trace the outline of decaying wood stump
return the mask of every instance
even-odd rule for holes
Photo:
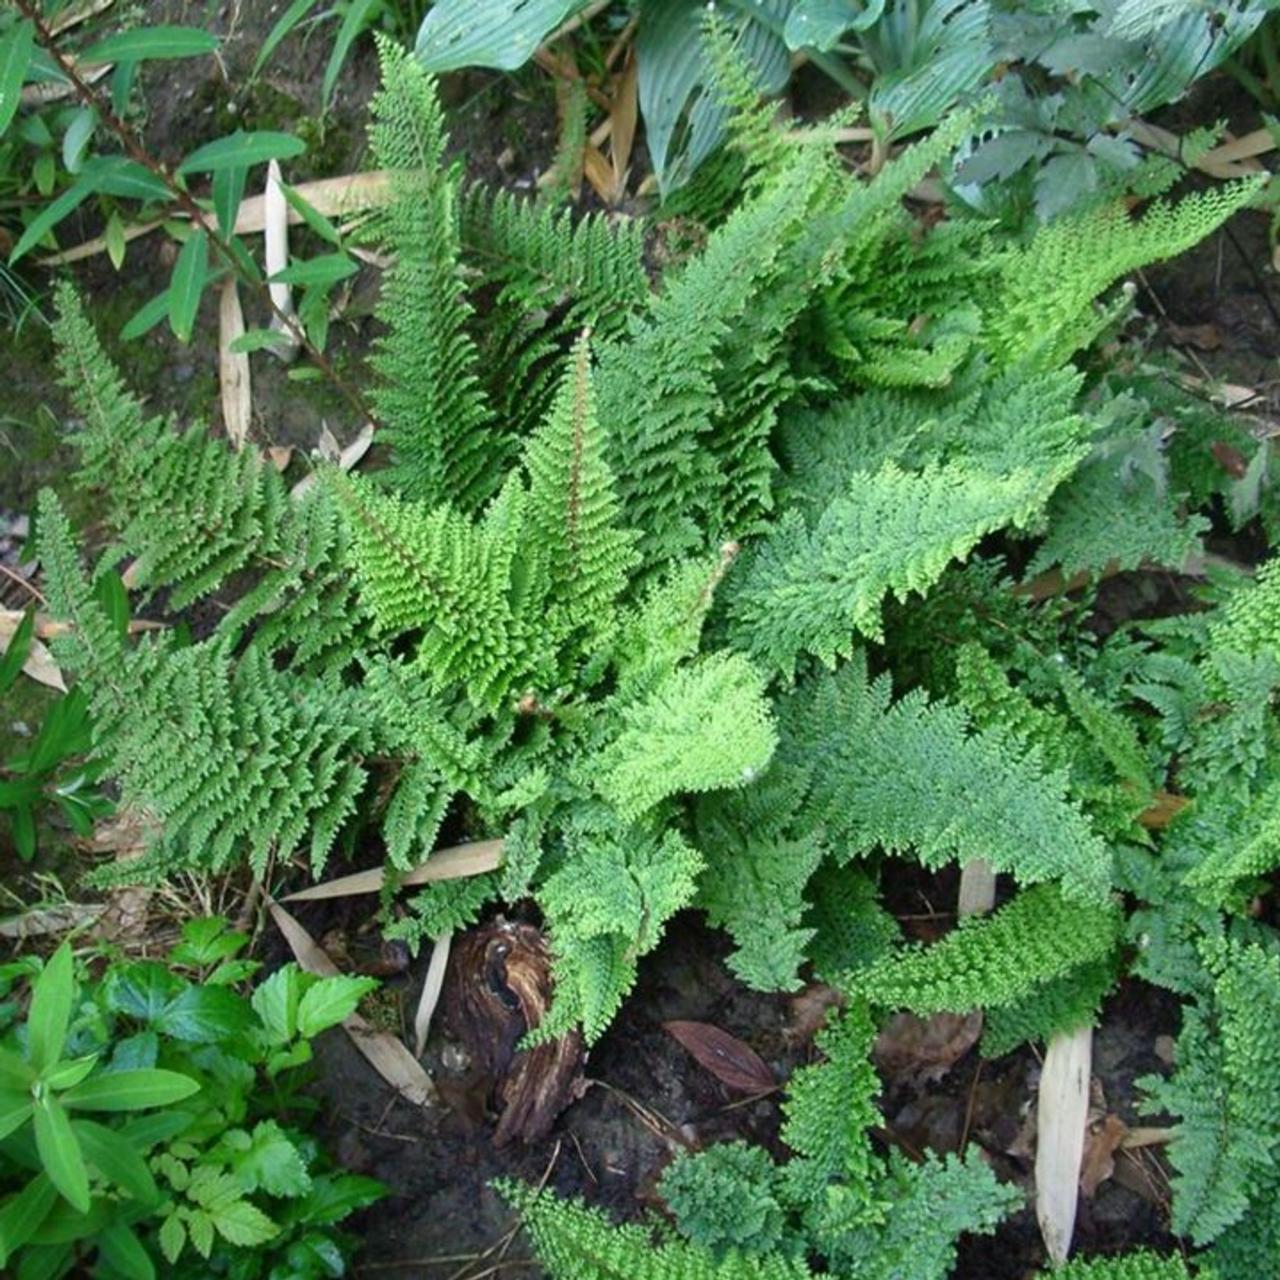
[[[552,986],[550,953],[541,931],[529,925],[498,920],[468,932],[455,943],[445,995],[445,1012],[450,1028],[487,1084],[490,1103],[500,1114],[493,1142],[500,1147],[515,1139],[529,1143],[545,1136],[561,1111],[582,1094],[584,1051],[580,1030],[527,1051],[518,1046],[527,1029],[538,1026],[550,1003]]]

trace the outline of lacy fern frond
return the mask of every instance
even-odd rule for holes
[[[330,502],[314,492],[292,501],[278,473],[253,449],[234,452],[196,427],[179,436],[163,418],[147,417],[108,359],[73,287],[63,282],[57,289],[58,314],[53,330],[61,378],[80,419],[73,439],[82,460],[78,481],[101,493],[117,542],[107,558],[132,555],[131,578],[143,591],[167,590],[169,607],[177,611],[206,595],[227,589],[233,576],[250,571],[257,579],[235,600],[219,624],[219,632],[234,644],[251,625],[263,649],[290,651],[294,666],[304,666],[333,655],[339,664],[349,656],[367,623],[341,567],[346,535]]]
[[[717,653],[676,671],[641,701],[621,709],[621,731],[601,757],[590,762],[599,792],[626,821],[634,820],[669,795],[707,791],[747,784],[764,770],[778,741],[761,677],[748,661],[736,653]]]
[[[88,686],[94,716],[96,748],[108,756],[129,808],[152,812],[164,825],[162,871],[182,866],[223,869],[245,852],[260,875],[270,854],[287,857],[306,842],[314,874],[319,874],[339,829],[352,814],[367,777],[358,760],[373,745],[369,725],[352,693],[332,680],[303,678],[274,668],[267,652],[252,647],[241,660],[233,662],[224,643],[210,642],[180,649],[169,638],[147,639],[125,653],[80,572],[67,522],[51,492],[41,494],[41,554],[46,567],[50,602],[61,616],[77,621],[77,634],[56,651]]]
[[[815,774],[812,804],[830,843],[847,857],[880,846],[891,852],[912,852],[930,868],[978,857],[1028,883],[1057,879],[1069,899],[1096,904],[1106,902],[1111,880],[1111,855],[1068,796],[1065,774],[1045,772],[1036,756],[996,727],[973,733],[961,709],[942,701],[931,703],[917,690],[892,703],[889,678],[869,679],[862,654],[833,675],[823,674],[791,698],[782,711],[783,759],[822,761]]]
[[[1070,1260],[1065,1266],[1049,1272],[1040,1273],[1042,1280],[1192,1280],[1193,1275],[1184,1259],[1179,1255],[1160,1256],[1146,1249],[1139,1249],[1119,1257]],[[1197,1280],[1218,1280],[1217,1272],[1200,1264],[1194,1275]]]
[[[579,217],[501,192],[494,194],[477,185],[464,192],[460,213],[462,247],[465,259],[481,273],[485,306],[477,324],[484,377],[496,415],[517,438],[523,439],[543,417],[554,394],[563,353],[584,328],[591,329],[599,341],[614,337],[649,304],[650,286],[644,263],[644,224],[594,213]]]
[[[989,917],[968,917],[940,941],[930,946],[905,949],[848,978],[845,984],[853,994],[883,1008],[905,1008],[923,1015],[942,1011],[964,1013],[976,1008],[1004,1006],[1022,1000],[1044,984],[1110,955],[1119,938],[1120,916],[1114,906],[1085,905],[1071,901],[1050,885],[1025,890]]]
[[[499,1192],[521,1215],[523,1227],[551,1280],[810,1280],[812,1273],[801,1260],[731,1252],[718,1258],[711,1250],[661,1234],[656,1239],[654,1230],[639,1225],[614,1225],[601,1211],[505,1179],[495,1184]]]
[[[449,501],[465,511],[475,510],[497,487],[512,444],[502,428],[491,421],[480,392],[476,350],[467,328],[471,316],[462,279],[459,222],[460,176],[444,164],[444,123],[433,80],[411,54],[385,39],[378,42],[383,84],[371,103],[370,145],[378,166],[391,171],[391,201],[378,220],[378,232],[395,255],[395,264],[385,273],[377,312],[388,332],[377,342],[371,362],[380,379],[372,398],[394,461],[388,477],[405,495],[432,504]]]
[[[1260,180],[1250,178],[1194,193],[1176,202],[1156,201],[1139,219],[1132,219],[1124,203],[1114,202],[1073,217],[1061,218],[1041,227],[1028,245],[1008,250],[997,283],[991,291],[986,324],[990,351],[1006,366],[1030,362],[1039,368],[1055,368],[1092,341],[1111,317],[1095,309],[1095,299],[1125,275],[1137,268],[1178,255],[1212,233],[1258,191]]]

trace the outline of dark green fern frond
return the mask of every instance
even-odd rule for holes
[[[706,1248],[675,1239],[640,1225],[614,1225],[602,1212],[513,1181],[503,1180],[494,1185],[521,1215],[523,1227],[551,1280],[810,1280],[812,1273],[802,1261],[730,1251],[721,1257]]]
[[[358,759],[372,748],[370,728],[353,693],[328,679],[304,679],[275,669],[267,652],[252,647],[241,660],[233,662],[224,643],[212,642],[180,648],[170,638],[148,639],[127,654],[81,576],[68,526],[55,498],[46,490],[41,497],[41,555],[45,564],[51,604],[60,616],[77,621],[77,631],[57,653],[88,687],[94,716],[95,744],[121,783],[126,806],[151,813],[163,824],[164,871],[180,865],[219,870],[246,856],[261,874],[269,854],[286,858],[306,842],[314,874],[319,874],[338,831],[351,815],[366,778]]]
[[[1192,1280],[1193,1273],[1181,1255],[1160,1256],[1144,1248],[1118,1257],[1072,1260],[1062,1267],[1049,1272],[1040,1273],[1043,1280]],[[1194,1273],[1196,1280],[1218,1280],[1217,1272],[1202,1265]],[[1225,1272],[1221,1280],[1227,1280]]]
[[[391,173],[391,202],[378,220],[378,230],[397,260],[385,274],[377,315],[389,328],[375,346],[371,362],[380,379],[372,398],[394,458],[389,478],[408,496],[433,504],[448,500],[464,511],[474,510],[497,488],[512,446],[501,427],[493,425],[481,396],[476,350],[467,330],[470,317],[460,265],[459,174],[444,164],[444,123],[433,80],[415,59],[388,39],[379,43],[383,84],[371,103],[370,143],[377,164]]]
[[[462,248],[467,263],[475,267],[484,283],[483,307],[476,320],[482,356],[482,375],[497,415],[518,438],[524,438],[545,415],[555,391],[564,354],[578,333],[589,327],[600,341],[613,337],[649,303],[650,286],[645,267],[644,226],[640,221],[590,214],[580,217],[523,200],[508,192],[492,193],[477,185],[464,192],[460,210]]]

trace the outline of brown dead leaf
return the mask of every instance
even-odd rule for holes
[[[438,1102],[434,1082],[402,1042],[387,1032],[377,1030],[356,1012],[341,1024],[355,1046],[389,1085],[414,1105],[427,1106]],[[299,965],[309,972],[325,976],[336,976],[339,971],[327,954],[315,942],[299,922],[273,900],[267,905],[277,926],[288,943]]]
[[[613,170],[598,148],[588,142],[584,147],[582,154],[582,173],[600,200],[605,203],[610,204],[614,202],[613,198],[615,185]]]
[[[878,1068],[886,1075],[919,1084],[941,1079],[973,1046],[982,1034],[983,1014],[978,1010],[965,1015],[943,1012],[925,1018],[906,1012],[895,1014],[885,1025],[877,1037],[873,1050],[873,1058]]]
[[[283,473],[288,467],[292,458],[293,450],[292,446],[271,446],[264,450],[267,459],[278,473]]]
[[[1128,1131],[1124,1121],[1111,1112],[1099,1122],[1091,1125],[1086,1135],[1080,1169],[1080,1184],[1082,1193],[1087,1197],[1092,1197],[1101,1183],[1112,1177],[1115,1169],[1115,1154]]]
[[[777,1085],[774,1075],[758,1054],[736,1037],[711,1024],[697,1021],[673,1020],[662,1024],[664,1029],[693,1056],[700,1065],[731,1089],[750,1094],[769,1092]]]
[[[1173,820],[1189,803],[1188,797],[1161,790],[1155,793],[1149,806],[1138,817],[1139,823],[1148,829],[1157,830],[1166,828]]]
[[[158,825],[147,815],[134,810],[122,810],[106,821],[98,824],[89,843],[90,850],[97,853],[114,853],[116,861],[123,863],[139,858],[147,846],[159,833]],[[98,936],[113,942],[137,941],[145,935],[153,891],[150,887],[125,885],[111,890],[107,907],[94,930]]]
[[[830,1009],[844,1005],[844,996],[840,991],[824,983],[811,983],[789,1000],[787,1023],[783,1034],[792,1045],[799,1046],[809,1043],[825,1023]]]
[[[1223,341],[1221,334],[1212,322],[1184,325],[1170,321],[1165,324],[1166,331],[1173,342],[1178,345],[1191,347],[1204,351],[1213,351],[1221,348]]]
[[[234,276],[228,276],[221,286],[219,312],[219,376],[224,428],[233,448],[238,451],[242,449],[249,432],[252,407],[251,374],[248,353],[232,351],[232,344],[245,333],[245,323]]]
[[[1210,450],[1214,458],[1225,471],[1235,479],[1242,479],[1246,476],[1248,469],[1248,464],[1242,453],[1237,449],[1223,441],[1215,441],[1210,445]]]
[[[613,177],[611,196],[611,203],[617,204],[625,194],[631,155],[636,131],[638,111],[638,84],[636,62],[633,51],[628,54],[626,64],[614,87],[613,104],[610,114],[610,159]]]

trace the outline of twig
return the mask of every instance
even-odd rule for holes
[[[218,255],[234,274],[259,293],[275,318],[294,336],[307,357],[331,383],[362,420],[377,423],[360,392],[343,378],[324,355],[309,339],[296,319],[283,313],[271,299],[268,284],[249,275],[226,239],[211,223],[205,211],[168,169],[148,152],[134,130],[120,118],[81,75],[73,61],[58,49],[55,36],[47,25],[35,0],[15,0],[16,7],[31,22],[40,45],[52,57],[82,103],[96,112],[99,120],[118,140],[129,157],[143,167],[164,184],[179,207],[206,236]]]
[[[48,600],[34,584],[4,564],[0,564],[0,572],[25,589],[43,605],[48,606]]]

